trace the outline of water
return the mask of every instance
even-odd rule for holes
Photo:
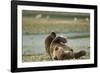
[[[23,35],[23,44],[22,42],[23,46],[23,55],[29,55],[44,54],[45,53],[44,42],[45,38],[50,34],[37,34],[33,35]],[[71,39],[67,39],[68,41],[67,45],[68,45],[76,51],[84,49],[88,51],[89,51],[88,47],[90,47],[90,41],[89,37],[84,37],[86,38],[81,38]],[[61,34],[57,34],[57,36],[62,35],[65,37],[70,36],[77,36],[75,35],[79,36],[82,35],[80,36],[89,35],[89,33],[59,33]]]

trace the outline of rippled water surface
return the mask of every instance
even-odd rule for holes
[[[44,42],[45,38],[50,34],[37,34],[33,35],[23,35],[23,44],[22,42],[23,46],[23,55],[32,55],[41,54],[45,53]],[[56,36],[62,35],[67,38],[68,42],[68,45],[74,49],[76,51],[83,49],[87,49],[85,50],[89,51],[90,43],[90,38],[88,37],[82,37],[82,38],[80,37],[76,38],[71,38],[73,39],[69,38],[66,37],[80,36],[88,35],[88,33],[67,33],[65,34],[64,32],[63,34],[59,34]]]

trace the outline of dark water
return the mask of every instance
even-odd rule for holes
[[[32,55],[41,54],[45,53],[44,43],[44,39],[50,34],[36,34],[34,35],[23,35],[23,55]],[[74,49],[76,51],[83,49],[89,51],[88,47],[90,46],[90,38],[88,37],[78,38],[70,39],[72,38],[69,39],[66,37],[68,36],[69,37],[76,36],[80,36],[89,35],[89,33],[65,33],[67,34],[63,33],[59,33],[61,34],[57,34],[59,35],[57,36],[62,35],[67,38],[68,40],[68,45]]]

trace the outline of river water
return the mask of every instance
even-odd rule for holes
[[[45,38],[50,34],[35,34],[33,35],[23,35],[22,46],[23,47],[22,50],[22,54],[25,55],[29,55],[44,54],[45,53],[44,42]],[[75,38],[73,39],[69,38],[71,39],[67,38],[68,42],[67,45],[69,45],[72,49],[73,47],[74,51],[78,51],[83,49],[89,52],[90,42],[90,38],[88,37],[84,37],[80,38]],[[68,37],[72,36],[70,37],[75,36],[80,36],[89,35],[89,33],[59,33],[61,34],[57,34],[57,36],[62,35],[65,37],[69,36]]]

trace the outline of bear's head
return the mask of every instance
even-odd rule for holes
[[[60,60],[61,59],[61,55],[65,52],[64,51],[62,47],[55,47],[53,51],[53,55],[52,56],[53,60]]]
[[[68,50],[66,51],[65,52],[64,48],[60,47],[55,47],[53,51],[53,60],[59,60],[72,59],[74,58],[74,54],[73,51]]]

